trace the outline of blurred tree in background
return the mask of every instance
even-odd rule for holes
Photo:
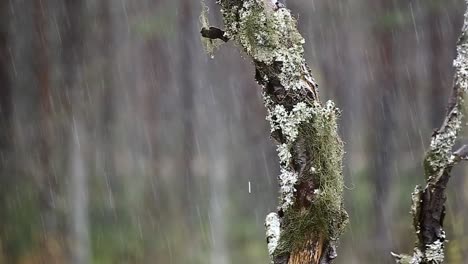
[[[215,53],[216,61],[204,55],[199,33],[200,2],[188,0],[82,0],[9,0],[0,3],[0,263],[268,263],[263,228],[264,216],[276,207],[277,161],[273,144],[265,136],[269,131],[259,89],[253,81],[253,66],[234,49],[223,47]],[[451,64],[455,54],[455,43],[461,26],[464,3],[460,0],[350,0],[338,1],[316,0],[288,0],[287,5],[298,18],[299,27],[306,40],[306,56],[321,87],[322,98],[335,98],[343,113],[340,130],[346,144],[346,201],[351,223],[341,243],[338,263],[394,263],[388,252],[411,248],[413,242],[408,207],[413,186],[421,181],[421,161],[433,129],[441,123],[453,76]],[[467,256],[468,181],[455,175],[450,189],[447,230],[449,234],[448,263],[462,263]],[[209,12],[210,23],[222,26],[217,12]],[[217,8],[213,1],[205,1],[211,11]]]

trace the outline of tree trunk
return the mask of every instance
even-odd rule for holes
[[[84,27],[86,19],[85,12],[86,5],[85,1],[80,1],[68,0],[64,2],[65,27],[63,35],[63,72],[64,84],[67,97],[66,111],[68,127],[66,133],[69,140],[68,158],[68,177],[70,181],[69,193],[70,212],[68,222],[68,226],[70,234],[68,253],[69,263],[76,264],[83,264],[90,263],[89,240],[88,207],[88,192],[86,164],[87,160],[83,152],[86,148],[87,143],[86,136],[86,124],[84,121],[84,109],[86,109],[85,100],[86,89],[83,84],[83,69],[85,52],[84,48],[84,44],[86,40],[86,31]]]
[[[443,228],[445,213],[445,202],[447,198],[446,190],[453,166],[463,160],[468,159],[468,145],[465,145],[455,151],[453,149],[463,122],[464,101],[468,90],[468,9],[465,14],[464,24],[460,38],[457,45],[457,49],[458,55],[454,62],[455,72],[453,89],[444,121],[441,127],[433,133],[430,146],[425,158],[424,162],[426,181],[427,182],[425,187],[416,186],[415,190],[412,195],[412,202],[411,212],[413,216],[413,223],[417,239],[413,255],[401,255],[393,254],[397,263],[426,264],[435,264],[442,263],[445,257],[444,253],[445,243],[447,242],[445,232]]]
[[[9,12],[10,8],[10,3],[7,1],[1,1],[0,4],[0,208],[6,208],[6,192],[8,188],[8,182],[11,181],[11,174],[9,171],[11,168],[10,159],[13,147],[11,143],[12,133],[12,107],[11,102],[12,96],[10,74],[9,69],[11,64],[9,50],[8,52],[9,40],[9,36],[10,16]],[[0,238],[0,263],[4,263],[8,262],[4,254],[5,249],[4,248],[5,241]],[[0,237],[4,237],[3,233],[6,228],[3,223],[0,226]],[[0,219],[4,219],[8,216],[2,209],[0,212]]]
[[[35,76],[39,93],[39,121],[38,125],[40,134],[39,143],[40,168],[41,178],[40,182],[41,184],[41,213],[45,223],[44,237],[52,237],[58,235],[58,222],[56,208],[56,195],[58,191],[58,185],[57,178],[52,175],[51,146],[51,124],[52,120],[51,113],[51,108],[50,77],[50,70],[48,44],[47,19],[48,7],[44,1],[38,0],[34,0],[34,17],[35,27],[34,46],[37,51],[37,60],[35,60],[34,67]]]
[[[82,123],[79,119],[73,122],[73,130],[70,136],[70,154],[69,158],[70,174],[70,179],[71,183],[69,192],[71,204],[71,216],[72,248],[71,264],[85,264],[90,263],[89,240],[88,206],[88,189],[86,163],[84,155],[85,147],[87,144],[87,140],[84,136],[84,132],[82,127]]]
[[[112,0],[105,0],[100,2],[99,9],[100,12],[98,16],[102,24],[103,30],[101,35],[102,39],[99,43],[99,49],[107,65],[102,69],[103,73],[103,90],[101,95],[100,108],[100,119],[99,123],[100,127],[100,142],[102,142],[102,174],[105,179],[108,205],[108,209],[115,210],[115,190],[117,186],[116,177],[116,170],[114,152],[115,154],[115,137],[114,128],[116,121],[116,87],[118,82],[116,80],[118,74],[114,68],[117,63],[116,56],[115,45],[110,43],[118,42],[115,37],[116,31],[115,23],[116,15],[112,10]]]
[[[331,263],[336,256],[336,244],[347,222],[347,214],[344,209],[342,195],[343,189],[342,164],[343,146],[337,131],[337,120],[339,113],[333,102],[321,103],[318,96],[318,88],[304,59],[303,40],[296,27],[296,21],[281,3],[273,4],[269,1],[253,0],[221,0],[222,13],[226,29],[225,33],[214,27],[202,29],[202,35],[209,38],[225,40],[230,39],[236,42],[252,58],[256,71],[255,78],[262,87],[265,105],[268,111],[267,117],[271,125],[271,137],[277,142],[281,171],[279,178],[280,188],[280,202],[277,212],[269,214],[266,219],[268,249],[274,264],[306,264]]]

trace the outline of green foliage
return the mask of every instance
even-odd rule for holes
[[[230,208],[227,212],[230,212],[229,221],[229,230],[230,232],[227,237],[231,238],[229,249],[229,254],[233,260],[234,263],[238,262],[243,263],[246,259],[250,263],[260,263],[267,258],[267,253],[265,245],[263,228],[254,223],[254,218],[244,215],[241,218],[238,214],[241,208]]]
[[[140,36],[146,39],[159,38],[172,38],[176,36],[177,26],[176,5],[173,3],[167,4],[159,9],[156,13],[150,16],[139,16],[134,18],[131,22],[131,29],[137,33]]]
[[[379,15],[376,19],[376,26],[383,29],[393,29],[399,27],[403,27],[408,25],[413,22],[411,22],[411,15],[410,13],[403,10],[397,9],[398,10],[389,11]]]
[[[103,175],[98,175],[91,178],[93,181],[91,189],[91,193],[96,194],[91,196],[90,209],[90,229],[91,246],[93,254],[93,263],[100,264],[107,264],[123,262],[128,263],[143,263],[146,238],[142,231],[142,223],[138,222],[135,217],[139,212],[139,208],[135,208],[134,203],[131,199],[137,199],[142,202],[142,193],[138,198],[133,197],[134,193],[127,190],[118,194],[111,194],[106,179]],[[134,175],[133,185],[137,187],[140,183],[141,175]],[[120,189],[124,184],[121,182],[114,184],[114,189]],[[111,206],[109,199],[110,194],[112,196],[113,201]]]
[[[138,235],[142,232],[137,229],[137,227],[127,223],[124,223],[119,217],[119,223],[99,223],[101,224],[95,223],[92,227],[91,233],[92,237],[92,246],[94,255],[93,258],[93,263],[100,264],[108,264],[117,263],[123,260],[126,260],[130,263],[141,263],[144,256],[144,248],[143,241]]]
[[[348,211],[352,212],[349,221],[354,233],[358,233],[364,235],[368,235],[370,230],[369,225],[370,221],[373,210],[372,209],[374,199],[374,189],[372,183],[369,179],[369,169],[368,168],[360,170],[354,173],[353,177],[352,188],[345,194],[346,198],[345,204]],[[345,238],[351,232],[346,232],[344,235]],[[403,204],[406,206],[405,209],[407,208],[407,201]]]
[[[1,215],[2,217],[2,229],[0,235],[2,242],[2,246],[8,251],[8,255],[14,259],[18,258],[30,251],[37,246],[38,240],[40,236],[41,228],[41,223],[39,207],[37,196],[39,195],[37,187],[33,186],[31,182],[24,181],[20,181],[11,186],[9,190],[2,190],[2,199],[4,203],[1,207],[2,209]]]

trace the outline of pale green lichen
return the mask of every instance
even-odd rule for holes
[[[440,229],[441,235],[437,237],[435,241],[430,244],[425,244],[421,238],[421,202],[423,192],[428,192],[430,193],[434,190],[433,186],[440,184],[439,180],[445,172],[449,172],[452,167],[457,161],[453,151],[454,146],[462,126],[465,96],[468,91],[468,8],[464,16],[464,23],[461,36],[457,45],[457,56],[453,63],[455,70],[454,92],[449,104],[449,110],[442,126],[432,137],[430,146],[424,161],[425,172],[427,179],[427,185],[424,191],[418,185],[413,193],[411,212],[413,216],[415,231],[419,238],[413,256],[392,254],[394,256],[397,263],[406,263],[410,264],[427,263],[437,264],[444,262],[444,244],[446,240],[444,231]],[[438,186],[446,187],[444,184]]]
[[[411,209],[410,211],[413,218],[413,227],[414,225],[416,235],[419,236],[420,232],[420,227],[419,222],[421,210],[421,199],[422,189],[418,184],[412,194],[412,200]]]
[[[287,89],[298,90],[304,88],[305,84],[301,78],[305,70],[303,66],[306,63],[303,56],[304,52],[303,46],[304,40],[297,30],[296,21],[288,9],[283,8],[276,10],[267,7],[265,2],[261,0],[248,0],[239,5],[234,4],[230,1],[222,1],[222,13],[225,21],[226,29],[226,35],[241,45],[248,55],[249,55],[256,61],[270,65],[274,63],[281,63],[281,69],[279,76],[282,85]]]
[[[426,246],[425,254],[425,258],[428,263],[439,264],[439,263],[443,263],[444,259],[444,242],[440,241],[441,240],[437,240],[431,244],[427,245]]]
[[[291,148],[299,134],[299,128],[302,123],[312,119],[314,114],[319,111],[321,107],[317,102],[310,106],[303,102],[300,102],[293,106],[292,111],[287,111],[284,106],[276,104],[270,99],[268,95],[264,94],[264,99],[268,112],[267,119],[270,123],[271,131],[281,130],[282,134],[286,137],[286,142],[278,145],[277,149],[281,167],[281,173],[279,177],[280,183],[280,198],[281,202],[279,207],[284,211],[287,211],[290,206],[294,203],[294,196],[295,190],[294,185],[298,182],[297,173],[290,168],[290,161],[292,157]]]
[[[270,123],[272,132],[280,128],[282,132],[286,137],[289,142],[293,142],[297,137],[299,133],[298,128],[301,123],[311,118],[313,114],[316,110],[317,106],[313,107],[307,106],[307,104],[303,102],[299,102],[293,107],[292,111],[287,111],[284,106],[280,105],[275,105],[272,109],[268,109],[267,119]]]
[[[338,111],[332,101],[328,101],[324,107],[317,102],[314,102],[310,105],[304,102],[300,102],[295,105],[291,111],[287,111],[282,105],[276,105],[265,95],[266,106],[269,113],[267,118],[270,122],[272,132],[279,129],[286,138],[286,143],[279,144],[277,148],[281,166],[280,183],[280,195],[281,203],[280,207],[285,211],[294,203],[293,199],[295,190],[294,185],[297,181],[297,174],[289,166],[292,156],[291,149],[300,133],[301,126],[311,130],[303,129],[307,134],[303,133],[303,137],[314,137],[307,140],[311,142],[316,142],[326,137],[335,142],[329,142],[320,149],[311,149],[311,151],[320,151],[326,154],[325,146],[331,149],[334,145],[338,146],[339,151],[335,153],[326,153],[334,155],[324,155],[323,161],[319,158],[314,157],[317,165],[311,167],[311,173],[318,175],[325,174],[325,177],[317,177],[316,181],[319,183],[320,188],[317,192],[321,193],[320,199],[324,200],[326,204],[331,205],[337,202],[341,203],[341,199],[333,199],[341,196],[343,186],[342,181],[336,182],[337,179],[341,179],[341,159],[343,154],[341,142],[338,140],[336,121],[336,114]],[[321,165],[330,160],[338,161],[338,164],[333,164],[325,169]],[[337,173],[331,173],[328,168],[336,168]],[[307,135],[313,131],[319,135]],[[324,180],[328,177],[335,180],[331,181]],[[309,128],[309,124],[315,125]],[[320,155],[315,156],[320,157]]]
[[[315,113],[313,122],[305,124],[301,129],[301,136],[305,138],[304,142],[308,145],[307,148],[309,153],[313,153],[313,163],[314,173],[306,174],[307,177],[313,177],[318,184],[320,192],[312,206],[311,211],[321,212],[319,215],[326,226],[322,226],[323,230],[327,230],[330,239],[337,239],[342,232],[347,220],[342,203],[342,197],[344,186],[342,171],[343,144],[337,132],[337,122],[338,110],[330,100],[325,106]],[[313,209],[321,209],[319,211]]]
[[[310,234],[314,232],[324,232],[329,240],[336,240],[342,232],[347,222],[347,215],[343,208],[342,201],[342,195],[344,186],[342,174],[342,167],[343,145],[337,133],[337,118],[339,111],[331,100],[324,105],[317,102],[302,102],[295,104],[289,112],[283,106],[275,104],[268,95],[264,94],[264,101],[269,113],[267,118],[270,122],[272,132],[280,130],[286,138],[286,142],[278,145],[278,154],[281,166],[280,183],[280,208],[284,211],[282,237],[274,255],[278,255],[284,252],[290,252],[295,248],[299,247],[308,239]],[[313,181],[317,183],[317,188],[314,192],[315,198],[308,210],[303,211],[291,210],[290,206],[294,204],[294,195],[296,191],[293,185],[299,180],[308,180],[306,179],[297,179],[298,175],[289,166],[291,158],[297,153],[292,153],[292,149],[298,138],[304,139],[306,151],[313,154],[312,159],[314,163],[303,177],[313,177]]]
[[[452,110],[450,116],[452,116],[438,132],[432,138],[429,151],[425,159],[426,175],[435,179],[439,177],[442,173],[444,169],[448,167],[451,163],[453,159],[452,157],[453,147],[456,141],[459,132],[461,128],[462,120],[462,115],[460,111],[458,103]]]
[[[437,180],[445,169],[453,163],[453,147],[456,141],[458,135],[462,127],[463,112],[465,95],[468,91],[468,12],[466,12],[462,33],[462,35],[457,46],[457,56],[453,63],[455,70],[455,80],[456,94],[454,94],[454,104],[447,116],[447,117],[443,125],[432,138],[429,151],[426,156],[425,165],[426,175],[433,180]]]
[[[348,220],[347,214],[343,208],[342,194],[344,186],[342,174],[342,166],[343,146],[337,134],[337,127],[336,120],[338,111],[332,102],[328,102],[325,107],[316,108],[313,112],[312,117],[306,122],[302,123],[299,129],[299,137],[305,138],[306,146],[308,152],[313,154],[312,158],[314,163],[309,172],[301,177],[313,177],[314,181],[318,183],[318,188],[314,192],[316,195],[310,206],[307,210],[290,210],[286,211],[283,220],[283,225],[282,238],[275,254],[278,255],[284,252],[290,252],[296,248],[301,247],[305,241],[309,240],[311,234],[320,232],[326,235],[329,240],[336,240],[343,232]]]
[[[279,176],[280,190],[280,196],[281,202],[280,206],[283,211],[286,212],[289,208],[290,206],[294,204],[294,194],[296,190],[294,186],[298,181],[298,174],[295,172],[289,169],[282,166],[280,170],[281,172]]]
[[[396,263],[403,264],[418,264],[422,262],[423,256],[422,252],[417,248],[416,248],[413,255],[407,255],[403,254],[399,255],[392,252],[391,253],[391,254],[394,258],[396,262]]]
[[[276,249],[280,238],[280,221],[279,216],[275,213],[271,213],[267,215],[265,222],[266,231],[267,243],[268,250],[270,255],[272,255]]]
[[[292,157],[290,150],[290,146],[289,145],[285,143],[286,144],[279,144],[277,147],[278,156],[280,160],[280,164],[286,166],[284,167],[288,167],[290,163],[290,161]]]

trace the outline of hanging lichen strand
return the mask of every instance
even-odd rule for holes
[[[342,165],[343,149],[342,142],[337,132],[337,120],[339,113],[333,102],[321,103],[317,95],[317,86],[304,60],[303,51],[304,40],[297,30],[296,22],[288,9],[279,6],[267,0],[220,0],[225,27],[224,37],[234,41],[251,57],[256,69],[256,80],[262,86],[265,105],[268,111],[267,119],[271,126],[271,137],[276,140],[281,169],[279,178],[280,188],[280,202],[277,213],[270,213],[266,219],[268,249],[274,263],[330,263],[336,256],[335,245],[345,226],[348,218],[343,206],[343,188]]]
[[[468,147],[466,144],[454,152],[454,148],[457,138],[462,127],[464,106],[464,102],[468,89],[468,9],[465,11],[464,22],[461,35],[457,45],[457,56],[454,62],[455,73],[454,80],[453,89],[445,119],[442,125],[432,136],[430,146],[424,161],[425,169],[425,174],[427,183],[424,189],[417,185],[412,195],[412,202],[411,211],[413,218],[413,223],[417,239],[416,246],[412,255],[402,255],[392,254],[395,258],[397,263],[410,264],[436,264],[443,263],[444,259],[444,251],[445,243],[447,242],[443,228],[443,224],[445,213],[446,189],[453,166],[462,160],[468,159]]]

